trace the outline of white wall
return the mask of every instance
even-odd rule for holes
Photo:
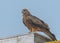
[[[0,43],[34,43],[34,35],[32,34],[25,34],[27,35],[17,36],[11,37],[0,39]]]

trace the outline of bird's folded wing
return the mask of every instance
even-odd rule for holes
[[[46,29],[44,28],[48,29],[45,27],[44,27],[42,23],[38,22],[39,20],[35,18],[29,16],[27,21],[33,26],[37,26],[38,27]]]
[[[40,19],[34,16],[30,16],[27,18],[29,18],[35,22],[36,23],[41,24],[48,29],[50,29],[47,23],[46,23]]]

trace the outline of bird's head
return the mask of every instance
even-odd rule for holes
[[[26,15],[30,15],[30,11],[29,13],[28,9],[23,9],[22,12],[22,14],[28,16]]]

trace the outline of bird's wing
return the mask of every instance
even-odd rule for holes
[[[31,25],[36,26],[43,28],[50,29],[46,27],[48,27],[49,26],[45,26],[47,25],[41,20],[34,16],[28,16],[28,21]]]

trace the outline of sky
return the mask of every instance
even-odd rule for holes
[[[57,39],[60,40],[60,34],[59,36],[60,32],[60,25],[59,27],[60,23],[60,19],[59,21],[60,17],[60,0],[0,0],[0,39],[2,37],[13,36],[19,34],[19,35],[28,33],[29,31],[25,26],[22,21],[22,11],[21,13],[22,9],[27,8],[30,12],[31,14],[37,17],[42,20],[49,25],[50,29],[51,32],[54,33]]]

